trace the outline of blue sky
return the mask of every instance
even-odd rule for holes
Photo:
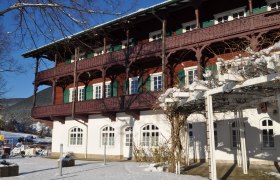
[[[20,65],[24,67],[27,70],[23,73],[5,73],[6,78],[7,82],[8,82],[7,87],[8,92],[6,93],[5,98],[26,98],[32,96],[34,87],[32,83],[34,80],[35,63],[35,59],[30,58],[26,59],[21,56],[24,52],[28,51],[28,49],[23,49],[16,46],[13,46],[9,51],[14,58],[18,61]],[[12,17],[12,13],[9,13],[2,17],[0,15],[0,20],[4,25],[5,31],[10,32],[15,28],[16,20]],[[141,8],[145,8],[154,5],[158,3],[164,2],[164,0],[138,0],[136,5],[133,9],[137,10]],[[8,1],[2,1],[0,4],[2,7],[1,9],[6,6]],[[104,21],[109,20],[108,18],[104,18],[100,17],[102,18],[96,20],[96,22],[100,22]],[[41,87],[40,86],[39,91],[44,88],[46,87]],[[43,43],[42,43],[38,45],[40,46],[45,44]],[[110,18],[114,19],[114,17]],[[97,24],[92,24],[95,25]]]

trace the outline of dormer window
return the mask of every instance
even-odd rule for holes
[[[159,30],[157,31],[156,31],[149,33],[149,42],[151,42],[157,40],[162,39],[162,32],[163,31]]]
[[[223,16],[218,18],[218,23],[223,23],[228,21],[229,17],[230,16]]]
[[[183,30],[182,32],[184,33],[188,31],[192,31],[192,30],[196,29],[196,22],[195,21],[191,21],[191,22],[184,23],[182,24]]]

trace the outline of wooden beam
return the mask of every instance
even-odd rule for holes
[[[140,110],[128,110],[126,111],[125,112],[125,113],[131,116],[136,120],[140,120]]]

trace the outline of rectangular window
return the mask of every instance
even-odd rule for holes
[[[77,97],[77,101],[83,101],[85,98],[85,89],[83,85],[82,87],[78,87]],[[75,88],[70,88],[69,91],[70,89],[69,98],[70,102],[73,102],[75,98]]]
[[[157,40],[162,39],[162,34],[161,30],[159,30],[157,31],[151,32],[149,35],[149,42],[151,42]]]
[[[158,91],[161,90],[162,86],[162,76],[160,75],[156,76],[153,77],[154,87],[154,91]]]
[[[94,99],[101,99],[102,97],[102,86],[101,85],[97,85],[95,86],[94,87]]]
[[[122,43],[122,49],[128,48],[127,47],[127,40],[123,40]],[[130,38],[129,41],[129,46],[132,46],[132,38]]]
[[[185,23],[182,24],[183,30],[182,32],[184,33],[188,31],[191,31],[196,29],[196,21],[193,21]]]
[[[244,11],[239,12],[233,13],[233,18],[234,20],[237,19],[243,18],[245,14]]]
[[[188,86],[192,84],[197,77],[198,75],[197,67],[196,66],[194,67],[190,67],[185,69],[186,79],[186,85]]]
[[[106,83],[105,86],[105,94],[106,98],[110,97],[111,95],[111,84],[110,83]]]
[[[128,146],[132,146],[132,133],[127,133],[126,136],[125,141],[125,145]]]
[[[274,2],[276,3],[271,3],[270,6],[271,10],[274,10],[279,8],[280,6],[280,2]]]
[[[129,92],[130,90],[130,94],[138,94],[138,77],[134,77],[129,79],[130,86],[128,87],[130,87]]]

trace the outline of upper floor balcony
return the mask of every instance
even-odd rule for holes
[[[149,92],[151,93],[146,93],[134,95],[130,95],[117,97],[113,97],[101,99],[88,100],[86,101],[75,102],[75,114],[78,115],[87,116],[91,114],[98,114],[109,113],[114,114],[120,112],[126,112],[128,113],[137,111],[138,113],[142,110],[146,110],[153,109],[158,93],[159,92]],[[61,117],[72,116],[72,109],[73,103],[64,103],[66,104],[61,104],[45,106],[33,107],[31,116],[34,118],[39,119],[51,120],[52,117]]]
[[[176,51],[182,49],[186,49],[190,48],[195,45],[205,45],[224,40],[228,39],[237,38],[241,38],[254,32],[260,32],[267,31],[275,29],[280,28],[280,10],[274,10],[255,15],[250,16],[214,25],[208,27],[202,28],[197,29],[180,34],[172,33],[172,35],[166,38],[166,47],[167,53]],[[101,67],[105,65],[109,66],[118,63],[123,62],[127,56],[126,55],[127,51],[125,49],[121,50],[108,53],[91,58],[84,59],[78,62],[77,69],[78,72],[83,72],[97,67]],[[160,56],[162,45],[161,40],[158,40],[150,42],[144,43],[140,43],[130,48],[129,57],[131,59],[140,59],[151,56]],[[50,69],[39,72],[36,77],[36,81],[40,82],[54,78],[60,76],[69,75],[73,73],[74,63],[70,64],[67,64]]]

